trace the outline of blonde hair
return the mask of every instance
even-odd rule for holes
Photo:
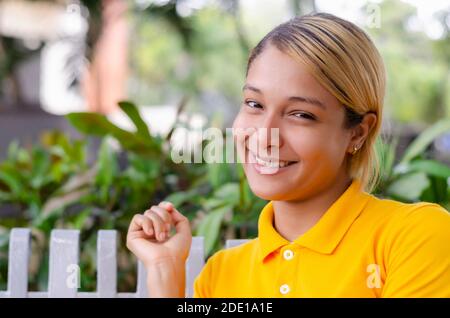
[[[351,128],[360,123],[366,113],[374,113],[377,117],[376,123],[358,152],[352,156],[347,166],[350,177],[360,180],[362,189],[371,192],[375,187],[380,177],[379,162],[375,147],[375,141],[380,131],[385,90],[385,72],[382,59],[377,49],[365,32],[354,24],[330,14],[316,13],[295,18],[278,26],[266,35],[251,52],[248,60],[247,73],[253,61],[269,43],[276,46],[280,50],[298,60],[307,66],[313,76],[345,107],[346,119],[344,124],[346,128]]]

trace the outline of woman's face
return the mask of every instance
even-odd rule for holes
[[[239,113],[234,121],[233,128],[237,131],[248,129],[248,138],[241,138],[237,145],[239,155],[252,191],[258,196],[267,200],[301,200],[323,190],[335,182],[336,178],[347,177],[344,160],[347,152],[352,150],[352,130],[343,128],[345,111],[336,98],[330,93],[311,75],[301,63],[269,44],[253,62],[249,70],[243,92],[243,102]],[[270,138],[272,128],[278,128],[278,138]],[[271,166],[267,165],[268,161],[276,162]]]

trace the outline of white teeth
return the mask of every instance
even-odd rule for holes
[[[255,156],[256,161],[257,163],[266,167],[276,168],[277,167],[282,168],[288,165],[290,163],[287,161],[267,161]]]

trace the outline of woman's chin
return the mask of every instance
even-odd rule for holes
[[[254,168],[248,164],[244,166],[244,170],[246,175],[249,186],[254,194],[260,198],[267,200],[282,200],[289,199],[285,196],[289,193],[292,193],[296,187],[292,185],[293,177],[296,175],[294,170],[289,176],[289,174],[281,176],[262,175],[256,172]],[[299,184],[296,180],[295,184]],[[299,178],[294,178],[297,180]]]
[[[264,186],[260,184],[252,184],[250,181],[249,184],[250,188],[255,195],[260,198],[264,200],[272,201],[277,201],[284,200],[287,192],[286,189],[279,189],[269,186]]]

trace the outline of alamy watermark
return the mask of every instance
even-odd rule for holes
[[[66,278],[66,287],[70,289],[79,289],[80,287],[80,267],[76,264],[71,264],[67,266],[66,271],[68,274]]]
[[[367,273],[369,273],[369,274],[366,280],[367,287],[371,289],[377,288],[381,288],[381,280],[380,269],[380,265],[376,264],[369,264],[366,269]]]
[[[225,133],[220,128],[208,128],[204,130],[185,131],[185,134],[179,134],[182,139],[181,146],[171,148],[170,157],[174,163],[241,163],[256,163],[259,158],[265,162],[279,163],[279,152],[280,140],[278,128],[226,128]]]

